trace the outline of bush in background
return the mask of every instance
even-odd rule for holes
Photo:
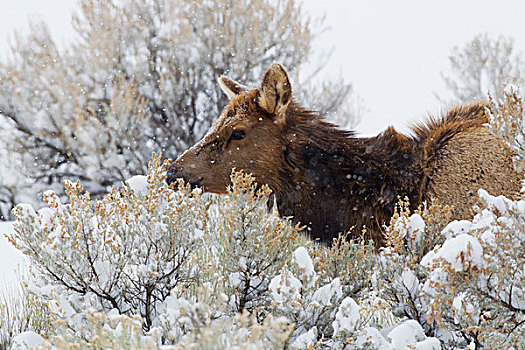
[[[503,36],[492,37],[485,33],[477,35],[463,45],[454,47],[449,56],[449,71],[441,74],[446,87],[452,95],[452,103],[465,102],[476,100],[486,100],[487,94],[491,94],[498,100],[503,100],[505,94],[504,87],[506,83],[521,88],[525,88],[525,60],[522,53],[516,49],[512,38]],[[437,98],[447,103],[447,98]]]

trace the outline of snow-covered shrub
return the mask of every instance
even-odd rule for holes
[[[294,346],[300,348],[304,345],[318,343],[318,338],[324,340],[319,342],[319,346],[329,348],[336,345],[333,339],[344,339],[341,330],[345,328],[339,323],[334,326],[337,315],[344,318],[349,317],[356,318],[355,312],[352,316],[343,316],[346,309],[345,303],[353,302],[352,298],[361,298],[369,288],[372,269],[375,263],[375,257],[373,247],[362,242],[345,240],[345,236],[340,236],[331,247],[320,246],[311,242],[304,247],[297,248],[291,256],[291,260],[271,282],[269,287],[272,299],[272,314],[277,315],[282,315],[293,321],[295,326],[292,338]],[[359,322],[354,326],[357,330],[364,322]],[[341,332],[335,331],[336,326]]]
[[[222,284],[221,288],[230,298],[229,303],[231,311],[240,312],[245,309],[260,312],[264,315],[268,300],[266,296],[270,279],[277,274],[288,259],[292,251],[297,245],[297,241],[301,227],[297,225],[290,230],[288,222],[281,219],[276,215],[268,215],[267,203],[271,198],[271,191],[266,185],[257,186],[252,176],[240,176],[235,174],[231,176],[232,186],[228,191],[228,195],[221,201],[220,205],[215,205],[212,209],[214,217],[218,218],[214,232],[209,239],[209,255],[213,257],[208,268],[216,276],[220,276],[224,279],[209,276],[210,279]]]
[[[190,334],[174,347],[181,350],[193,348],[200,349],[212,349],[216,350],[229,349],[284,349],[287,343],[293,326],[285,317],[276,317],[269,315],[262,321],[258,321],[256,316],[245,311],[229,318],[212,322],[197,331]]]
[[[66,181],[66,191],[71,203],[62,204],[55,192],[44,192],[44,202],[48,205],[37,212],[29,205],[19,205],[13,210],[16,218],[15,233],[11,239],[41,272],[43,287],[38,293],[50,293],[47,284],[59,285],[58,291],[74,292],[83,299],[81,304],[96,302],[95,306],[107,310],[116,309],[119,313],[141,315],[145,321],[145,328],[149,329],[156,314],[157,304],[163,301],[174,287],[183,283],[191,283],[198,275],[194,253],[205,242],[203,236],[208,214],[206,204],[197,190],[192,192],[187,185],[178,191],[172,191],[162,181],[165,165],[160,167],[160,158],[156,157],[150,165],[150,171],[142,186],[134,189],[125,186],[120,190],[115,189],[101,200],[92,201],[88,193],[82,193],[82,187],[79,182]],[[75,302],[68,300],[69,308],[58,309],[54,312],[72,317],[81,310],[75,310]]]
[[[204,325],[193,332],[189,333],[176,344],[168,345],[162,344],[165,342],[154,329],[147,334],[143,333],[141,325],[143,320],[138,316],[113,315],[91,309],[86,312],[86,321],[85,326],[91,330],[92,336],[83,338],[73,333],[60,333],[49,340],[41,341],[37,349],[67,350],[72,349],[116,349],[175,350],[198,349],[206,350],[243,349],[283,349],[287,341],[292,327],[285,318],[276,318],[270,315],[260,323],[246,311],[230,318],[218,320]],[[20,347],[20,350],[27,350],[29,347]]]
[[[396,318],[401,319],[406,318],[416,320],[425,330],[428,335],[435,335],[436,324],[427,323],[426,314],[427,307],[421,287],[427,276],[427,272],[419,263],[425,254],[437,244],[442,243],[445,238],[442,234],[443,227],[450,221],[451,209],[447,206],[442,206],[436,203],[431,207],[418,210],[411,215],[409,208],[409,203],[402,200],[397,207],[389,225],[385,231],[387,246],[380,251],[377,269],[374,276],[375,291],[377,292],[377,301],[383,309],[388,305],[387,309],[392,313],[383,315],[384,320],[374,320],[382,324],[386,321],[395,322]]]
[[[346,235],[340,235],[338,238],[333,240],[331,247],[325,247],[311,243],[308,246],[318,278],[318,283],[325,284],[336,278],[340,278],[343,295],[355,298],[360,298],[363,291],[370,287],[370,280],[373,268],[376,262],[376,257],[374,253],[374,248],[371,242],[366,242],[363,240],[348,240]]]
[[[478,192],[486,207],[478,213],[472,221],[461,225],[454,225],[459,230],[452,230],[452,237],[429,253],[422,259],[421,264],[431,271],[423,289],[432,298],[427,316],[429,320],[436,320],[442,327],[451,331],[456,330],[465,338],[477,345],[482,345],[488,348],[519,348],[525,344],[525,200],[513,201],[502,196],[494,197],[483,190]]]
[[[49,311],[46,304],[36,296],[29,292],[20,281],[20,284],[15,284],[11,285],[7,284],[0,285],[0,349],[5,349],[10,348],[16,335],[25,332],[37,332],[43,335],[48,334],[51,328],[50,323],[52,319],[49,314]]]
[[[478,347],[493,349],[512,348],[518,349],[525,344],[525,253],[525,200],[512,201],[502,196],[495,197],[480,189],[479,194],[484,205],[470,222],[466,220],[449,222],[450,208],[435,206],[411,214],[402,203],[387,230],[387,240],[390,244],[381,250],[374,276],[374,286],[369,294],[370,299],[382,302],[372,315],[369,324],[379,329],[387,330],[391,324],[398,324],[408,319],[429,339],[422,339],[419,335],[412,340],[424,341],[425,346],[440,346],[446,349],[460,349]],[[392,348],[401,348],[399,341],[392,338]],[[382,317],[384,311],[392,313],[390,319]],[[387,337],[397,337],[397,333],[388,332]]]
[[[324,265],[316,264],[305,247],[299,247],[293,252],[291,262],[282,269],[281,273],[273,278],[269,286],[272,299],[272,314],[281,315],[293,322],[294,328],[289,339],[289,344],[292,349],[364,349],[399,350],[411,347],[418,349],[440,349],[440,341],[436,338],[427,336],[419,322],[399,317],[394,325],[383,319],[384,310],[389,304],[383,300],[382,305],[371,283],[346,279],[323,277],[316,268]],[[343,264],[342,271],[353,268],[357,270],[369,268],[367,279],[371,278],[375,259],[371,248],[359,242],[346,242],[344,249],[316,247],[318,249],[325,249],[325,254],[330,255],[335,251],[347,249],[347,252],[356,252],[356,257],[350,258],[351,264]],[[351,288],[362,283],[363,290],[357,292]],[[331,256],[328,260],[335,262],[341,257]],[[317,259],[318,255],[312,255]],[[353,293],[353,297],[347,295]]]
[[[524,108],[525,102],[523,95],[515,87],[508,85],[503,92],[502,100],[496,100],[491,96],[489,96],[490,104],[490,109],[489,113],[490,121],[488,128],[495,134],[505,141],[517,154],[514,160],[517,168],[521,171],[525,171],[525,112]]]
[[[108,313],[91,308],[89,308],[83,311],[84,321],[82,325],[82,331],[71,332],[65,327],[59,327],[57,334],[53,336],[39,345],[38,349],[51,349],[55,350],[80,349],[143,349],[147,350],[160,349],[160,345],[158,341],[158,337],[144,334],[142,329],[143,321],[140,316],[132,316],[120,315],[117,313]]]
[[[525,58],[522,52],[517,49],[512,38],[501,35],[497,37],[484,33],[475,35],[470,41],[460,46],[455,46],[448,57],[449,65],[449,70],[441,74],[442,79],[452,96],[454,103],[461,102],[469,102],[475,100],[485,100],[488,92],[498,99],[503,98],[506,83],[525,88]]]
[[[362,242],[347,241],[342,235],[330,248],[305,241],[299,233],[300,228],[268,211],[269,188],[256,184],[251,176],[240,173],[232,175],[232,185],[226,196],[209,198],[181,183],[175,191],[164,183],[166,163],[161,164],[160,157],[154,157],[147,176],[133,176],[121,190],[115,189],[101,200],[92,200],[79,183],[66,182],[70,203],[62,203],[53,192],[45,192],[46,207],[35,212],[29,205],[17,205],[15,232],[10,239],[32,260],[36,281],[30,284],[30,292],[47,303],[50,315],[54,320],[52,330],[43,346],[59,348],[85,347],[89,344],[118,348],[189,348],[216,349],[240,347],[303,348],[314,347],[323,349],[370,348],[371,344],[382,344],[389,350],[396,344],[415,344],[427,340],[416,327],[402,326],[410,330],[395,332],[393,337],[380,333],[386,325],[378,315],[388,304],[378,298],[372,282],[376,256],[373,248]]]
[[[44,194],[47,206],[35,212],[29,205],[20,204],[13,210],[16,217],[15,232],[9,239],[30,258],[36,272],[36,281],[30,285],[31,292],[48,303],[49,311],[56,321],[56,342],[63,338],[74,343],[95,337],[106,320],[101,313],[126,321],[130,328],[134,323],[123,317],[140,318],[141,336],[158,336],[156,342],[174,344],[197,335],[202,328],[218,329],[214,323],[235,325],[230,319],[243,310],[251,311],[256,322],[284,323],[284,319],[274,320],[268,313],[268,284],[289,258],[297,243],[299,227],[292,227],[288,222],[266,212],[270,190],[265,186],[258,187],[251,176],[240,173],[232,175],[233,184],[226,196],[212,204],[199,190],[180,183],[178,189],[171,189],[164,181],[167,162],[161,163],[160,157],[153,157],[147,176],[132,177],[121,190],[115,189],[101,200],[92,200],[79,183],[65,182],[70,202],[64,205],[52,191]]]

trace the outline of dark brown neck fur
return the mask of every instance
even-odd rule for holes
[[[367,236],[380,246],[383,240],[382,225],[390,219],[399,196],[403,197],[416,198],[417,189],[423,173],[413,165],[418,163],[417,156],[414,152],[414,140],[398,133],[392,127],[374,138],[355,138],[351,132],[338,129],[335,125],[325,122],[317,115],[294,104],[287,120],[286,147],[284,153],[284,166],[280,176],[280,186],[274,189],[280,214],[284,216],[293,216],[293,221],[307,225],[313,237],[327,243],[340,232],[346,232],[353,226],[352,234],[359,235],[364,225],[367,229]],[[420,203],[413,203],[414,207]]]

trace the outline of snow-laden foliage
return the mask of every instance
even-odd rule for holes
[[[519,89],[511,85],[507,85],[503,91],[503,95],[501,99],[495,99],[489,95],[490,107],[489,115],[490,122],[488,126],[491,131],[502,139],[516,152],[516,156],[514,160],[514,164],[517,169],[521,171],[525,171],[525,101]]]
[[[454,221],[443,227],[448,222],[449,208],[435,207],[411,215],[404,209],[395,215],[387,233],[391,245],[381,251],[376,275],[377,291],[390,305],[393,314],[397,317],[408,318],[417,322],[427,336],[432,336],[440,340],[442,348],[451,349],[477,348],[482,346],[491,349],[513,348],[520,349],[525,343],[525,253],[525,200],[513,201],[502,196],[494,197],[483,190],[479,190],[482,208],[471,221]],[[423,243],[431,240],[431,245]]]
[[[480,190],[479,195],[487,207],[480,211],[471,222],[461,226],[462,233],[457,231],[441,246],[428,253],[421,261],[421,265],[425,266],[430,270],[430,274],[423,287],[426,293],[432,297],[427,318],[435,320],[441,325],[450,330],[455,329],[460,330],[462,336],[490,348],[498,348],[514,346],[518,348],[524,345],[525,331],[525,200],[513,201],[502,196],[496,197],[489,195],[485,190]]]
[[[408,201],[400,201],[389,226],[386,230],[386,238],[387,246],[379,252],[377,267],[373,275],[374,292],[379,303],[376,308],[383,313],[382,317],[374,316],[373,322],[384,325],[393,324],[403,319],[414,320],[427,336],[439,336],[439,331],[437,323],[427,320],[426,313],[428,309],[427,297],[421,287],[428,274],[427,270],[418,264],[428,251],[445,240],[443,228],[450,221],[451,209],[447,206],[442,206],[436,203],[431,208],[423,208],[414,213],[410,213]]]
[[[33,23],[29,37],[15,36],[10,53],[0,65],[0,127],[3,131],[0,149],[8,148],[9,152],[0,151],[0,168],[9,174],[0,174],[0,207],[7,207],[2,213],[5,217],[14,203],[36,199],[40,190],[53,189],[60,197],[63,193],[62,182],[66,179],[79,179],[92,196],[100,196],[131,176],[145,173],[151,153],[155,151],[174,157],[200,139],[220,112],[227,100],[215,80],[222,74],[227,74],[245,84],[259,84],[265,69],[273,62],[282,62],[297,78],[311,54],[312,41],[316,32],[323,29],[322,21],[312,21],[295,1],[249,0],[135,0],[131,1],[83,0],[73,18],[76,35],[73,41],[60,50],[44,23]],[[324,93],[308,107],[320,110],[325,115],[343,115],[354,121],[356,117],[346,105],[352,94],[351,86],[341,80],[328,83],[296,82],[296,96],[308,97]]]
[[[479,34],[463,45],[454,47],[449,56],[449,71],[440,74],[452,97],[452,102],[467,102],[475,100],[485,100],[488,93],[492,94],[497,100],[502,99],[504,95],[504,85],[509,84],[521,88],[525,88],[525,59],[522,52],[516,50],[512,38],[503,36],[493,37],[487,34]]]
[[[188,187],[180,191],[170,191],[158,181],[160,175],[158,167],[157,172],[149,172],[148,195],[134,194],[127,186],[119,190],[115,189],[102,200],[93,202],[88,193],[82,193],[82,185],[66,181],[66,192],[71,202],[62,206],[57,195],[50,191],[44,192],[44,202],[48,205],[37,212],[29,205],[18,205],[14,210],[17,222],[13,239],[17,245],[42,270],[45,281],[57,283],[66,288],[82,295],[83,303],[96,303],[106,309],[116,309],[120,313],[135,313],[145,318],[145,327],[149,328],[155,315],[156,304],[164,300],[173,287],[197,278],[192,254],[203,242],[202,237],[207,215],[206,205],[198,195],[192,193]],[[77,312],[74,306],[62,309],[57,305],[56,311],[74,319]],[[46,288],[39,293],[52,293]]]
[[[273,320],[264,306],[269,303],[267,287],[272,277],[278,273],[289,257],[298,237],[299,227],[291,227],[287,221],[266,213],[270,192],[267,186],[256,187],[251,177],[240,174],[232,178],[233,186],[224,202],[213,204],[205,199],[200,190],[179,184],[177,191],[169,188],[164,181],[167,162],[161,164],[160,157],[155,157],[149,168],[148,176],[134,177],[120,190],[115,189],[101,200],[91,200],[89,193],[83,193],[80,183],[65,182],[70,203],[62,204],[56,194],[48,190],[44,195],[47,206],[37,211],[27,204],[18,205],[14,211],[16,217],[15,232],[9,239],[29,257],[38,273],[36,282],[30,284],[31,292],[48,302],[48,311],[57,320],[57,340],[80,341],[97,336],[100,312],[112,317],[138,317],[141,333],[149,331],[159,344],[163,342],[175,344],[189,337],[198,336],[194,332],[201,329],[217,319],[220,326],[243,310],[252,311],[256,321],[246,320],[250,324],[264,319]],[[128,323],[129,331],[134,333],[132,323]],[[284,323],[276,318],[278,324]]]
[[[13,342],[15,337],[29,329],[36,331],[41,334],[46,335],[50,327],[51,316],[49,317],[46,304],[43,301],[33,294],[21,283],[12,285],[3,282],[0,286],[0,349],[5,349]]]
[[[32,331],[28,331],[18,334],[13,340],[11,346],[11,350],[23,350],[27,349],[34,348],[39,345],[44,341],[43,337],[37,333]]]

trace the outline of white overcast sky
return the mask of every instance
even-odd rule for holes
[[[494,37],[501,35],[513,37],[517,50],[525,51],[525,1],[521,0],[395,0],[302,0],[306,11],[315,16],[326,14],[326,23],[330,28],[316,44],[318,49],[335,49],[325,73],[329,76],[342,75],[354,85],[368,111],[356,130],[367,135],[379,132],[391,124],[401,130],[406,130],[408,123],[423,118],[427,112],[439,112],[444,106],[435,98],[434,93],[444,95],[445,91],[439,72],[448,70],[447,57],[454,46],[463,44],[479,33],[487,33]],[[13,1],[1,0],[3,4],[0,11],[0,57],[5,57],[8,39],[15,29],[26,31],[29,17],[41,18],[47,23],[58,42],[64,42],[73,36],[69,17],[76,7],[76,0],[21,0]]]

